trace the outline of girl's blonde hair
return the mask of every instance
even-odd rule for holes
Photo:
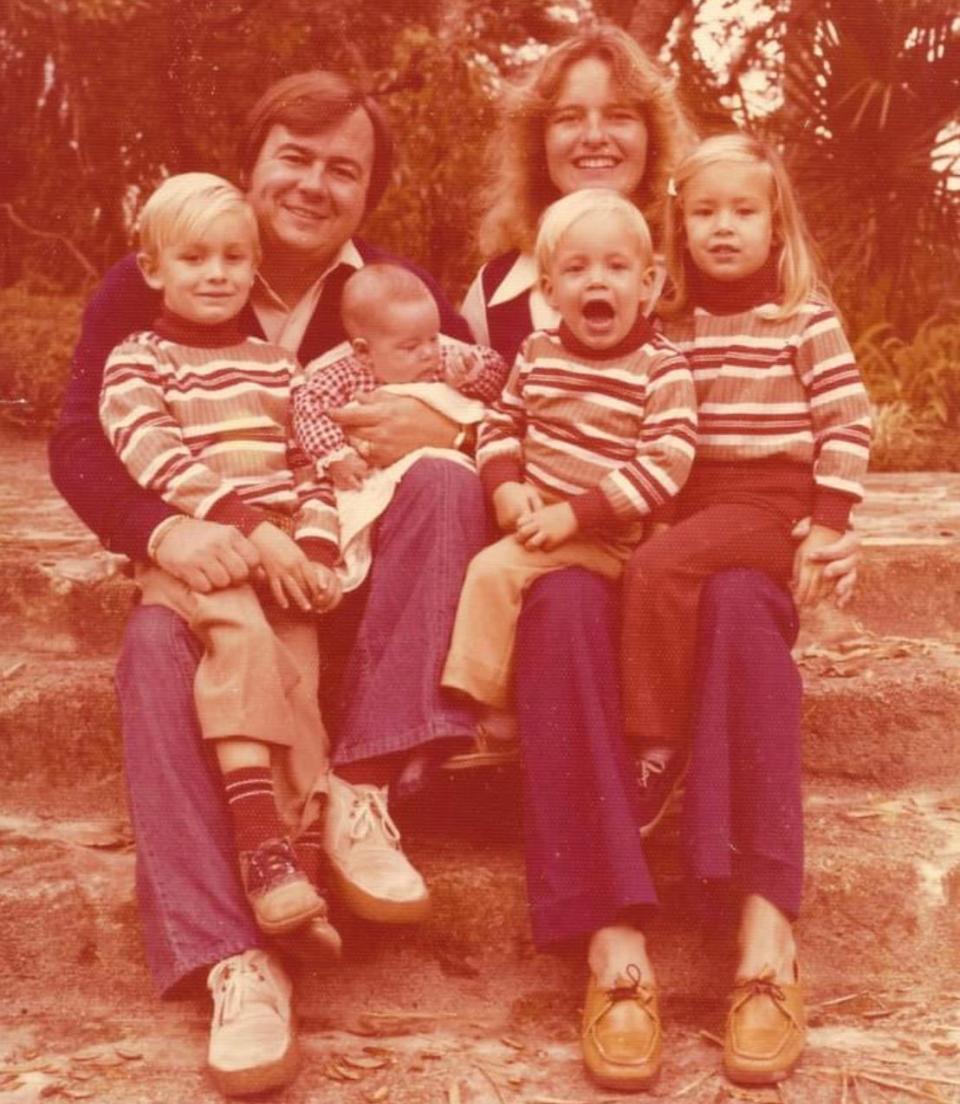
[[[539,275],[543,276],[549,272],[561,238],[576,222],[588,215],[622,215],[637,239],[638,253],[645,265],[653,265],[653,248],[649,228],[643,214],[631,201],[614,190],[590,188],[580,190],[562,197],[546,208],[540,221],[534,252]]]
[[[801,304],[814,295],[827,295],[820,279],[816,248],[797,203],[793,188],[783,163],[776,151],[755,137],[739,132],[712,136],[702,141],[677,167],[669,186],[664,223],[664,241],[667,269],[674,288],[658,305],[658,313],[673,315],[688,307],[687,266],[691,262],[687,253],[683,213],[683,194],[686,184],[699,172],[710,165],[723,162],[764,166],[768,171],[770,179],[774,246],[780,246],[778,273],[783,294],[781,303],[769,318],[785,318],[795,313]]]
[[[140,213],[138,229],[140,251],[154,261],[164,247],[180,242],[195,240],[218,218],[227,213],[238,214],[247,222],[256,260],[261,256],[257,222],[253,211],[242,192],[227,180],[213,174],[194,172],[170,176],[153,192]]]
[[[506,91],[498,125],[487,150],[491,181],[484,196],[487,210],[479,228],[478,242],[485,257],[515,249],[528,253],[533,248],[539,215],[560,193],[549,178],[545,152],[545,136],[548,117],[571,65],[588,58],[596,58],[608,64],[616,87],[626,100],[640,109],[648,131],[647,165],[639,191],[631,197],[654,224],[658,223],[666,183],[677,162],[696,140],[695,130],[677,96],[674,79],[652,60],[631,36],[616,26],[602,24],[577,34],[555,46],[539,61],[525,82]]]

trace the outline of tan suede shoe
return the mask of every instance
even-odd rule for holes
[[[624,1091],[641,1091],[651,1087],[659,1074],[662,1061],[662,1032],[656,987],[641,984],[639,968],[630,965],[626,979],[618,978],[618,984],[612,989],[601,989],[592,974],[588,983],[583,1016],[581,1043],[586,1070],[593,1081],[603,1088]]]
[[[806,1030],[803,993],[795,966],[795,981],[791,984],[774,981],[773,971],[766,971],[759,976],[737,981],[731,995],[724,1040],[723,1066],[726,1076],[733,1082],[752,1085],[776,1083],[788,1077],[798,1062],[805,1044]]]

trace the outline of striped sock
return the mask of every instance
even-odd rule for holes
[[[223,776],[225,791],[234,826],[236,847],[239,852],[254,850],[267,840],[281,838],[287,835],[278,815],[275,800],[271,768],[242,768],[227,772]]]

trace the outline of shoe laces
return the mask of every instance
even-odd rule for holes
[[[272,884],[274,880],[296,868],[296,861],[288,841],[284,839],[268,840],[249,854],[248,861],[250,871],[255,875],[260,884]]]
[[[639,784],[641,788],[645,789],[652,783],[656,776],[663,774],[666,769],[666,763],[656,759],[650,759],[642,758],[639,764]]]
[[[617,978],[618,984],[607,991],[608,996],[611,1003],[627,1000],[641,999],[645,1004],[653,993],[648,987],[643,985],[641,971],[635,963],[630,963],[625,969],[626,980],[620,985],[621,978]]]
[[[356,843],[374,837],[381,836],[393,848],[398,848],[401,835],[388,811],[384,792],[376,787],[370,787],[355,792],[349,815],[350,823],[350,839]]]
[[[275,1003],[267,999],[266,989],[272,987],[258,955],[248,952],[227,959],[216,965],[211,972],[209,982],[214,1002],[214,1021],[221,1025],[237,1018],[245,1006],[250,1003]]]

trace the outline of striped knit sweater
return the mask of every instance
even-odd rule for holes
[[[106,364],[100,402],[100,416],[104,431],[126,468],[136,481],[188,516],[234,525],[247,535],[266,519],[289,532],[312,559],[333,565],[339,556],[337,515],[331,486],[327,482],[295,480],[293,469],[307,462],[291,443],[289,424],[290,391],[301,375],[297,361],[285,350],[256,338],[242,337],[231,322],[216,326],[199,326],[167,314],[156,323],[155,331],[138,332],[113,350]]]
[[[477,461],[488,495],[504,482],[522,480],[571,503],[582,529],[615,528],[629,541],[642,536],[642,520],[675,495],[685,480],[693,460],[697,420],[694,391],[688,364],[672,345],[640,318],[628,338],[615,349],[598,352],[581,345],[566,327],[533,333],[523,344],[502,395],[484,419],[478,437]]]
[[[665,322],[664,333],[689,360],[696,388],[699,417],[697,463],[770,461],[811,466],[815,483],[813,521],[840,531],[846,528],[851,507],[862,498],[862,479],[868,464],[870,433],[869,400],[838,317],[826,302],[810,299],[789,319],[770,320],[757,305],[729,313],[711,313],[701,307]]]

